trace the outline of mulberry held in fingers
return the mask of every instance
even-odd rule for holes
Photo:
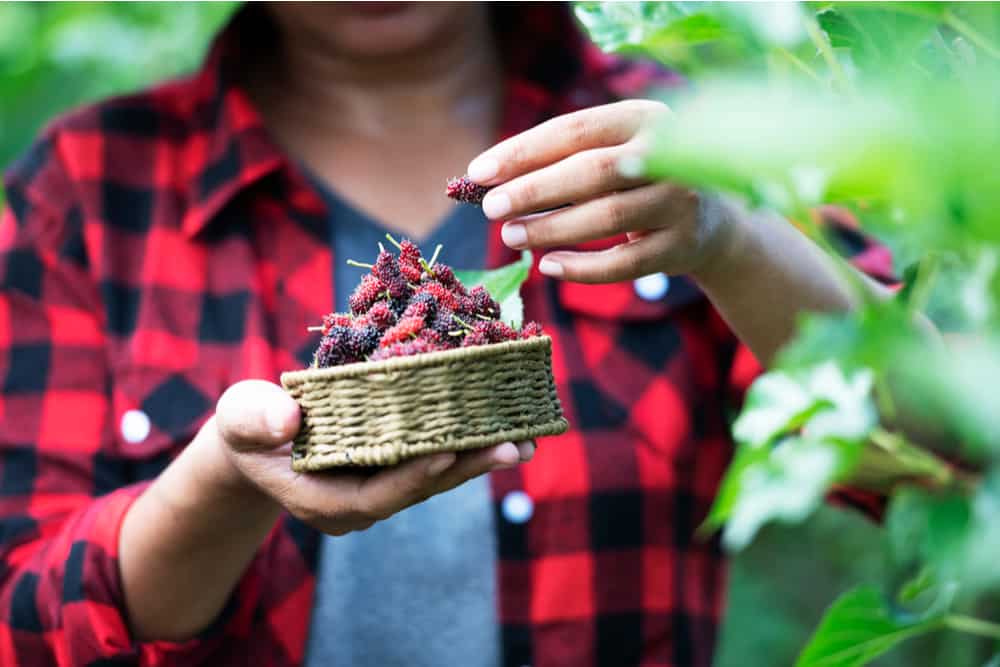
[[[477,184],[470,180],[468,176],[461,176],[463,177],[452,178],[448,180],[446,188],[446,195],[451,198],[461,202],[469,203],[479,205],[490,188]]]

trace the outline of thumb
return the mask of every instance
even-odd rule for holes
[[[234,449],[241,450],[279,446],[293,439],[300,428],[301,416],[298,404],[279,386],[262,380],[246,380],[233,385],[227,389],[217,403],[216,412],[216,422],[222,438]]]

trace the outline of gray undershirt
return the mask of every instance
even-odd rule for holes
[[[496,537],[488,478],[484,476],[404,511],[362,532],[322,539],[318,562],[316,596],[305,661],[306,667],[436,667],[458,665],[465,667],[497,667],[501,653],[496,599]],[[387,230],[330,192],[324,191],[330,209],[336,280],[336,309],[347,311],[347,300],[362,271],[346,265],[346,258],[371,263]],[[444,245],[441,260],[463,270],[484,267],[488,229],[480,209],[465,205],[457,206],[430,238],[419,245],[428,256],[439,242]]]

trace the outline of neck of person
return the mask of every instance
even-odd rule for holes
[[[347,56],[306,40],[279,40],[279,51],[270,63],[262,61],[248,87],[270,131],[283,150],[302,162],[319,179],[349,203],[398,234],[418,240],[425,238],[441,223],[454,203],[443,196],[446,179],[463,173],[469,160],[495,142],[501,120],[503,93],[502,66],[485,7],[472,25],[468,21],[406,53],[391,53],[374,57]]]
[[[327,137],[348,134],[381,142],[414,135],[415,130],[432,137],[437,129],[483,127],[488,132],[495,130],[501,95],[502,68],[485,10],[476,21],[407,51],[374,56],[338,53],[325,44],[310,39],[279,40],[274,59],[260,66],[262,76],[250,84],[251,92],[279,139],[300,145],[305,137],[294,139],[292,135],[317,134]]]

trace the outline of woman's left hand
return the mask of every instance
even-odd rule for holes
[[[616,282],[658,272],[672,274],[695,273],[720,256],[726,234],[718,216],[699,215],[700,197],[696,192],[667,182],[653,183],[623,175],[619,167],[622,159],[640,155],[643,149],[640,131],[651,121],[669,110],[664,104],[643,100],[628,100],[571,113],[550,120],[490,148],[470,163],[467,174],[477,183],[494,187],[481,203],[487,218],[505,220],[501,236],[507,245],[516,249],[572,246],[584,242],[626,235],[627,240],[606,250],[585,252],[559,250],[545,254],[538,267],[546,275],[586,283]]]

